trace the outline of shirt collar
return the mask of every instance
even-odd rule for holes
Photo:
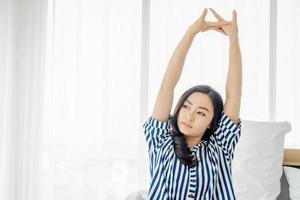
[[[207,145],[208,141],[204,140],[201,140],[201,142],[193,147],[191,150],[191,151],[195,151],[195,150],[199,149],[199,147],[206,145]]]

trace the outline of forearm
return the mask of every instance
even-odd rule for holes
[[[194,38],[196,34],[194,32],[191,28],[189,28],[177,46],[172,55],[170,59],[163,79],[161,87],[164,88],[170,89],[174,89],[179,80],[182,73],[183,68],[186,57]]]
[[[226,97],[232,97],[232,96],[236,97],[240,97],[242,94],[242,62],[238,36],[235,37],[229,40],[230,45],[229,50],[229,65],[227,77],[226,86]]]

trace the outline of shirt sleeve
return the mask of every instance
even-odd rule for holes
[[[151,116],[148,119],[143,125],[144,136],[145,136],[147,144],[148,144],[148,149],[149,153],[155,151],[163,142],[164,141],[171,138],[171,134],[170,131],[172,115],[169,115],[169,118],[167,122],[160,121],[155,119]]]
[[[235,147],[238,142],[239,139],[241,134],[241,121],[240,117],[236,125],[229,116],[223,111],[216,130],[214,133],[215,138],[218,145],[223,151],[228,159],[231,160],[233,159]]]

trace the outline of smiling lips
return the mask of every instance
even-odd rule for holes
[[[189,128],[191,128],[193,127],[183,122],[182,123],[183,125]]]

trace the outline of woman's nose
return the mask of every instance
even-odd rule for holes
[[[193,122],[194,120],[194,116],[193,112],[191,112],[187,114],[187,118],[189,122]]]

